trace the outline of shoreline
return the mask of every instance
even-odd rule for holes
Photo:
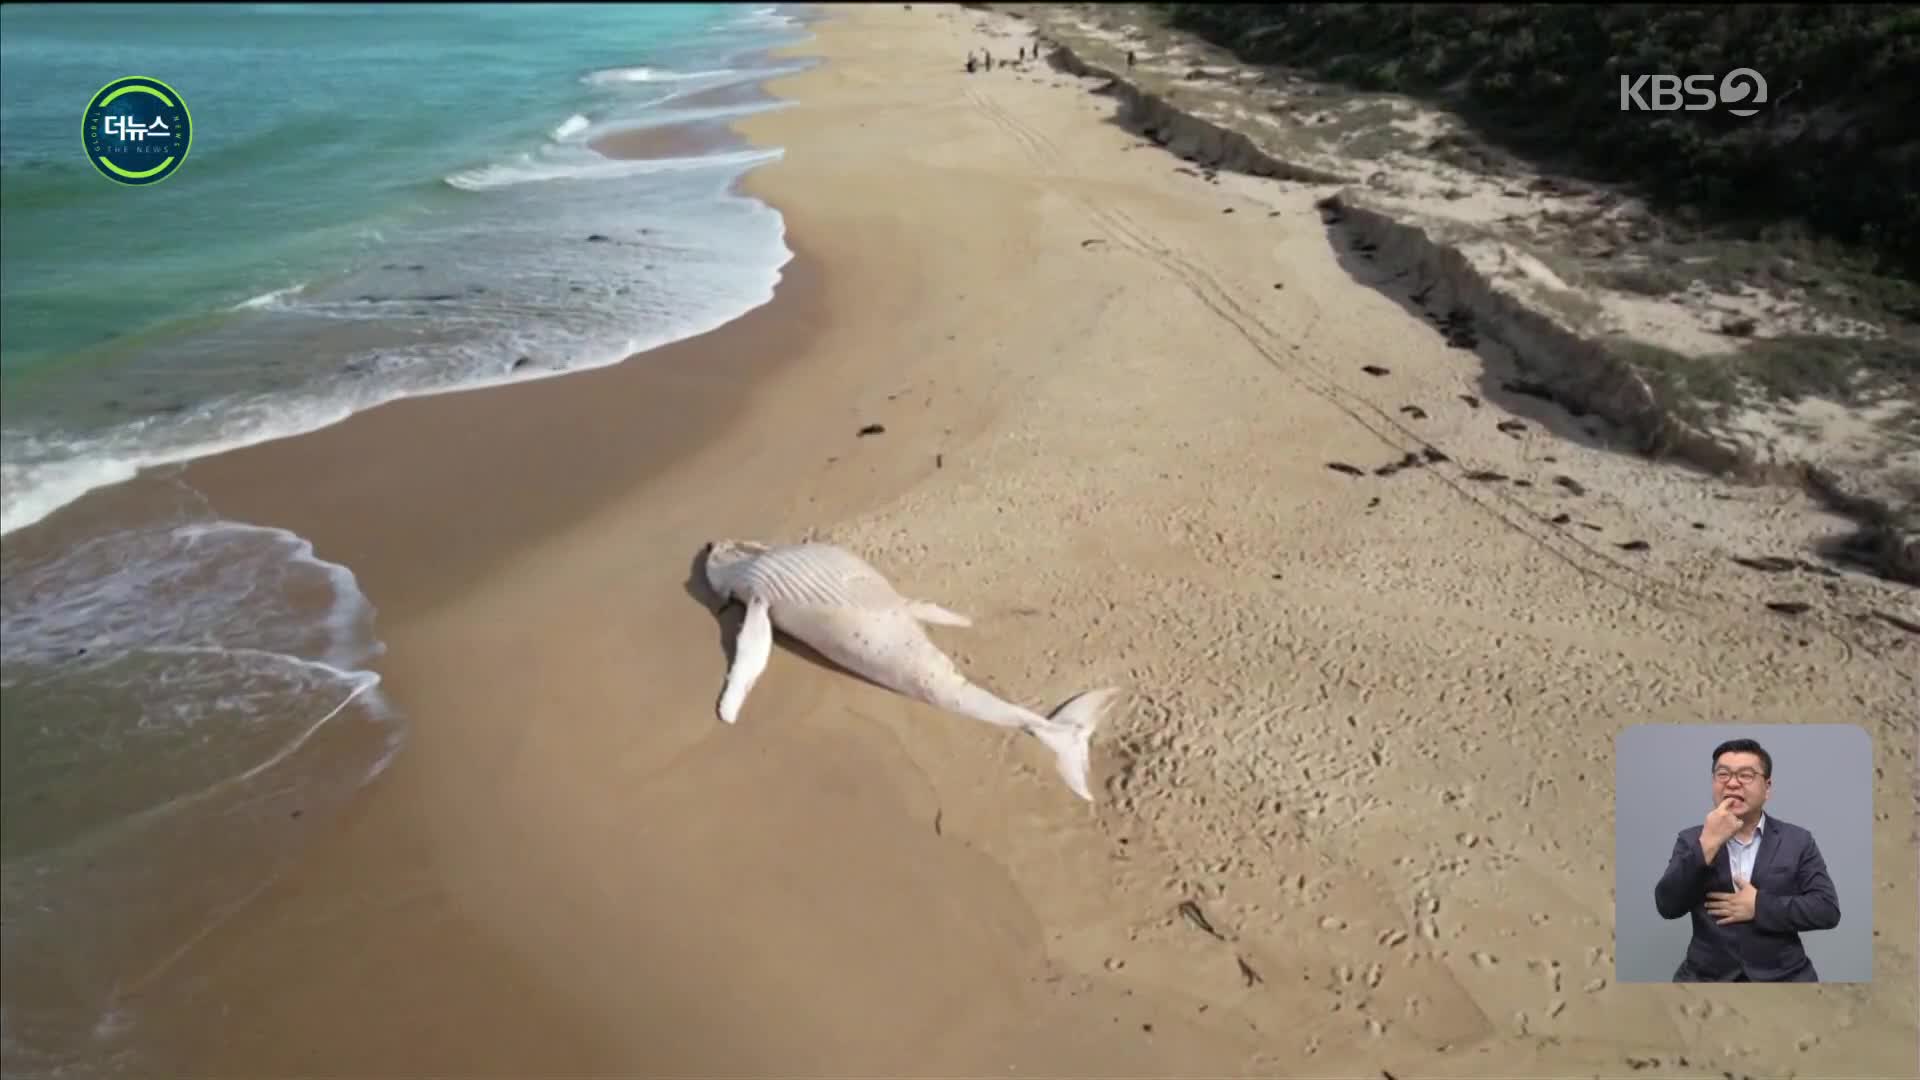
[[[1612,987],[1607,786],[1568,778],[1630,724],[1722,714],[1782,723],[1817,712],[1868,727],[1887,760],[1906,752],[1898,655],[1827,622],[1755,619],[1755,588],[1721,570],[1723,544],[1781,508],[1715,501],[1706,488],[1545,435],[1500,433],[1498,408],[1447,404],[1473,375],[1416,321],[1353,283],[1328,250],[1310,192],[1280,186],[1196,193],[1071,80],[1040,70],[959,71],[968,47],[1019,34],[996,15],[916,4],[849,9],[790,49],[819,62],[767,85],[796,105],[735,122],[787,151],[741,181],[783,216],[792,252],[772,301],[710,333],[573,376],[394,402],[324,430],[194,463],[183,472],[227,516],[295,531],[353,570],[380,613],[383,689],[413,725],[408,748],[307,858],[138,1004],[194,1074],[1347,1075],[1621,1070],[1623,1057],[1687,1056],[1706,1075],[1789,1059],[1803,1071],[1903,1068],[1913,1059],[1912,885],[1876,896],[1877,984],[1714,1016],[1715,1046],[1684,987]],[[694,557],[718,537],[839,540],[871,557],[903,590],[973,616],[978,629],[935,633],[964,671],[1037,710],[1109,681],[1130,691],[1095,739],[1096,805],[1071,800],[1034,743],[936,713],[778,650],[735,728],[713,717],[731,627],[703,606]],[[1402,452],[1343,406],[1361,398],[1382,411],[1418,401],[1454,465],[1540,479],[1534,491],[1480,499],[1439,466],[1353,479],[1326,465],[1398,460]],[[1652,539],[1629,571],[1540,526],[1513,504],[1550,498],[1552,470],[1579,475],[1596,544]],[[1912,883],[1910,779],[1891,766],[1877,783],[1876,879]],[[1801,1031],[1841,1027],[1856,1037],[1795,1048]]]
[[[722,329],[772,302],[772,296],[710,329],[626,354],[612,361],[558,369],[541,368],[522,374],[517,364],[508,374],[482,378],[451,387],[421,391],[406,391],[312,427],[247,437],[244,441],[201,445],[172,458],[135,466],[130,475],[93,486],[24,522],[11,526],[2,535],[17,538],[69,533],[74,507],[88,504],[78,517],[100,517],[97,503],[127,501],[120,489],[135,489],[189,470],[199,463],[319,433],[376,409],[420,399],[510,388],[548,379],[583,374],[623,365],[636,359]],[[590,149],[610,160],[655,160],[713,156],[732,150],[778,149],[757,145],[742,136],[737,125],[749,116],[736,119],[696,117],[615,129],[585,142]],[[710,96],[710,105],[745,105],[778,100],[766,91],[767,83],[794,73],[787,72],[692,95],[691,101]],[[775,269],[777,288],[793,266],[798,253],[787,243],[788,258]],[[729,194],[743,195],[742,181],[759,165],[751,165],[728,185]],[[779,48],[745,54],[758,61],[779,61]],[[247,306],[243,304],[201,313],[202,317]],[[803,16],[795,21],[804,27],[810,21]]]

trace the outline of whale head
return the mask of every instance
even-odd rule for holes
[[[753,558],[770,550],[769,546],[755,542],[730,539],[720,539],[709,542],[704,557],[703,568],[708,584],[723,603],[734,599],[733,588],[739,568]]]

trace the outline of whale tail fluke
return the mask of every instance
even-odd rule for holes
[[[1093,801],[1089,783],[1091,736],[1098,726],[1108,705],[1119,692],[1119,688],[1104,688],[1084,692],[1065,702],[1049,717],[1044,725],[1035,725],[1029,729],[1054,753],[1056,766],[1062,778],[1076,795],[1089,802]]]

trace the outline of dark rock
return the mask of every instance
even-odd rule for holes
[[[1504,474],[1489,470],[1477,470],[1466,473],[1465,478],[1469,480],[1485,482],[1493,482],[1504,481],[1508,479]]]
[[[532,358],[526,355],[520,355],[514,362],[512,366],[512,370],[519,370],[531,364]]]
[[[875,422],[862,427],[856,434],[862,437],[884,433],[886,430],[884,426]]]
[[[1774,601],[1764,604],[1768,609],[1783,615],[1796,616],[1804,613],[1810,609],[1811,605],[1803,602],[1783,601]]]
[[[1722,323],[1720,330],[1724,335],[1744,338],[1752,336],[1757,331],[1757,324],[1754,319],[1747,317],[1737,317],[1728,319]]]
[[[589,235],[586,239],[587,242],[609,242],[611,238],[603,234],[596,233]]]
[[[1364,372],[1375,377],[1382,377],[1390,374],[1390,369],[1376,365],[1365,365],[1360,369]]]
[[[1442,463],[1450,461],[1449,457],[1439,450],[1430,446],[1422,448],[1422,454],[1427,461],[1431,463]]]
[[[1326,467],[1334,471],[1356,477],[1364,475],[1363,471],[1349,464],[1338,462],[1327,462]]]
[[[1625,551],[1645,551],[1650,550],[1650,544],[1643,540],[1632,540],[1615,545]]]
[[[1553,477],[1553,483],[1565,489],[1574,496],[1580,496],[1585,494],[1586,490],[1583,485],[1569,477],[1561,475]]]
[[[1417,406],[1413,405],[1406,405],[1401,407],[1399,411],[1413,419],[1420,420],[1426,419],[1427,415],[1424,410]]]
[[[1474,327],[1471,313],[1456,306],[1444,316],[1435,319],[1445,333],[1447,346],[1455,348],[1471,349],[1477,346],[1478,340]]]
[[[1480,401],[1476,396],[1463,394],[1459,397],[1471,408],[1476,409],[1480,407]]]
[[[1530,488],[1534,485],[1531,480],[1523,479],[1516,479],[1512,481],[1516,487]]]
[[[1222,209],[1222,214],[1231,214],[1235,212],[1235,209],[1231,207],[1227,207]]]
[[[1761,572],[1776,573],[1788,572],[1797,568],[1799,564],[1796,560],[1777,556],[1741,557],[1736,556],[1732,559],[1735,563]]]
[[[1550,519],[1551,523],[1557,525],[1563,525],[1569,523],[1571,519],[1570,515],[1563,512]]]
[[[1497,430],[1516,438],[1527,429],[1524,422],[1516,420],[1505,420],[1496,425]]]

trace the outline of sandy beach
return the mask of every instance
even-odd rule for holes
[[[1354,276],[1314,206],[1324,188],[1237,176],[1194,186],[1175,158],[1108,122],[1112,101],[1037,63],[968,76],[969,49],[1011,58],[1030,32],[1006,16],[921,4],[829,7],[800,54],[823,62],[768,87],[792,106],[738,124],[750,141],[786,150],[745,184],[785,215],[793,259],[772,303],[717,331],[595,372],[383,406],[326,430],[193,463],[182,475],[228,517],[292,529],[354,572],[380,611],[384,689],[411,721],[411,742],[350,817],[261,898],[151,984],[142,1003],[182,1076],[1908,1076],[1917,1060],[1916,651],[1905,634],[1842,609],[1913,607],[1913,592],[1852,575],[1829,591],[1742,571],[1728,556],[1771,554],[1827,523],[1796,494],[1735,487],[1617,453],[1549,406],[1502,406],[1475,357]],[[1613,737],[1633,723],[1859,723],[1876,739],[1875,981],[1791,995],[1613,984]],[[716,620],[690,574],[703,542],[718,537],[837,540],[975,626],[932,633],[984,685],[1042,711],[1091,686],[1127,689],[1094,742],[1096,803],[1073,799],[1036,742],[916,705],[780,649],[734,728],[713,716],[737,611]],[[1762,606],[1804,592],[1826,605],[1790,619]],[[623,149],[667,154],[677,137],[656,132]]]

